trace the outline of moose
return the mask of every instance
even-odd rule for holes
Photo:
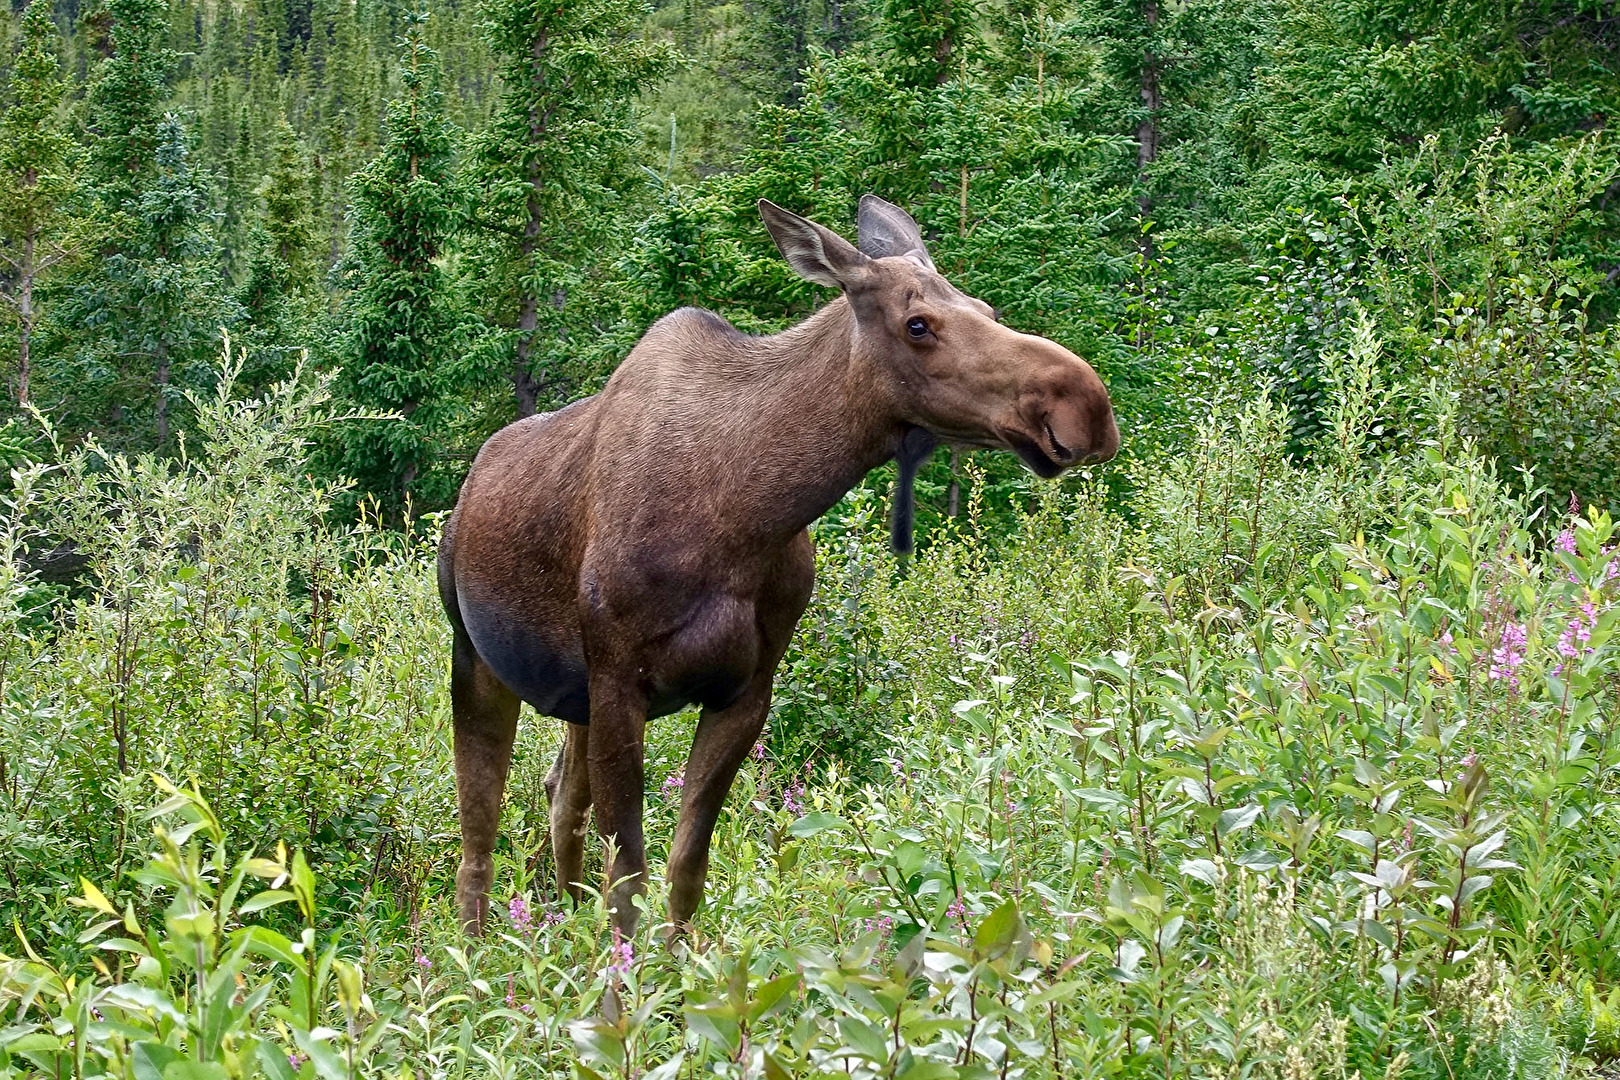
[[[712,832],[734,777],[766,724],[775,670],[812,592],[815,559],[807,527],[872,469],[895,458],[899,473],[892,524],[896,549],[910,550],[913,477],[935,444],[1010,449],[1041,478],[1114,455],[1120,438],[1108,393],[1093,367],[1058,343],[1003,326],[990,306],[959,291],[936,270],[915,220],[890,202],[868,194],[858,204],[858,247],[827,228],[761,199],[758,210],[780,253],[800,277],[842,293],[803,322],[779,335],[751,337],[710,311],[682,307],[649,328],[597,395],[513,423],[492,436],[477,455],[445,526],[438,561],[438,586],[453,632],[451,675],[455,769],[463,853],[455,889],[461,921],[475,935],[484,929],[496,831],[522,702],[566,722],[564,743],[545,780],[558,889],[580,901],[588,812],[608,845],[608,897],[617,931],[633,934],[647,885],[643,825],[645,727],[650,720],[696,704],[701,710],[688,760],[679,819],[667,861],[669,932],[686,933],[703,895]]]

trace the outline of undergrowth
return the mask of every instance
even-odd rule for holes
[[[551,886],[542,786],[561,724],[526,715],[497,859],[498,928],[482,942],[462,938],[450,908],[456,851],[443,626],[432,584],[431,535],[332,525],[332,489],[304,478],[307,440],[329,417],[322,380],[302,375],[253,403],[219,396],[195,403],[205,442],[178,459],[129,458],[89,445],[17,470],[0,539],[0,911],[16,936],[0,966],[0,1075],[160,1077],[548,1076],[1177,1077],[1312,1080],[1592,1076],[1620,1055],[1620,827],[1615,523],[1595,507],[1546,522],[1459,438],[1446,397],[1379,385],[1372,328],[1359,327],[1310,458],[1291,452],[1289,418],[1265,399],[1208,418],[1182,456],[1136,465],[1132,518],[1119,515],[1095,477],[1042,490],[1009,536],[983,529],[970,472],[965,511],[907,568],[883,552],[882,506],[860,488],[819,531],[820,588],[782,671],[769,733],[739,777],[715,833],[713,867],[695,938],[674,951],[656,944],[656,904],[636,941],[615,941],[597,892],[576,909]],[[650,727],[647,832],[657,846],[672,833],[691,715]],[[85,587],[39,608],[26,556],[45,545],[71,545],[90,560]],[[1422,416],[1393,451],[1371,438],[1378,416]]]

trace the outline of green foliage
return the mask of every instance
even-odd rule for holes
[[[167,115],[159,128],[161,140],[147,169],[151,177],[119,213],[116,246],[101,258],[95,272],[78,286],[74,300],[60,318],[99,330],[77,355],[56,358],[52,375],[58,395],[75,379],[86,379],[116,400],[127,394],[141,403],[136,407],[115,403],[110,425],[114,440],[168,447],[172,433],[171,406],[184,400],[183,388],[204,386],[212,373],[208,363],[220,328],[237,320],[239,308],[222,288],[212,265],[216,253],[205,189],[193,170],[187,132],[178,117]],[[85,422],[84,409],[108,404],[87,393],[70,401],[80,423]]]
[[[1594,502],[1613,506],[1620,494],[1610,462],[1620,413],[1620,366],[1605,311],[1609,304],[1600,270],[1611,242],[1599,200],[1620,173],[1620,159],[1602,137],[1587,137],[1519,149],[1500,138],[1487,141],[1464,163],[1447,162],[1432,141],[1413,164],[1392,168],[1387,197],[1367,198],[1353,208],[1372,254],[1367,275],[1389,333],[1401,348],[1396,365],[1437,381],[1457,395],[1460,423],[1506,468],[1531,470],[1531,485],[1548,487],[1555,507]],[[1529,236],[1546,237],[1545,241],[1526,245]]]
[[[1268,1080],[1601,1076],[1620,1055],[1616,504],[1620,387],[1615,288],[1614,20],[1585,0],[1420,3],[870,2],[451,1],[417,13],[371,0],[104,0],[61,34],[41,0],[4,22],[6,97],[0,121],[0,274],[48,435],[21,409],[0,421],[0,819],[0,916],[24,954],[0,961],[0,1076],[273,1077],[513,1076],[1183,1077]],[[613,939],[600,901],[564,907],[550,893],[543,783],[558,725],[524,724],[496,863],[503,932],[468,944],[450,910],[456,842],[443,623],[432,577],[432,521],[482,437],[514,415],[595,390],[645,326],[678,304],[708,305],[751,333],[779,330],[827,298],[784,268],[753,209],[762,196],[844,229],[865,190],[905,203],[951,281],[1094,361],[1119,407],[1128,460],[1041,486],[1006,456],[941,452],[918,476],[920,553],[903,568],[883,548],[884,471],[815,526],[820,588],[782,667],[769,727],[721,815],[699,934],[680,949]],[[693,718],[649,729],[649,837],[668,842]],[[249,344],[212,363],[221,325]],[[85,569],[68,584],[40,572],[78,559]]]
[[[317,903],[314,876],[300,851],[289,860],[283,846],[274,859],[245,855],[231,859],[224,827],[195,785],[184,791],[162,776],[154,777],[163,801],[144,816],[155,824],[156,850],[132,876],[154,892],[172,894],[157,925],[143,925],[132,904],[120,911],[95,884],[81,878],[82,896],[71,899],[96,921],[77,939],[105,951],[112,964],[96,958],[94,975],[82,979],[61,971],[36,953],[25,934],[18,934],[26,959],[0,958],[0,1009],[17,1008],[0,1049],[0,1068],[10,1075],[147,1075],[215,1078],[264,1076],[291,1080],[302,1061],[313,1062],[313,1072],[331,1080],[354,1075],[356,1060],[368,1055],[387,1029],[365,996],[361,969],[339,957],[336,939],[322,946],[316,929]],[[304,924],[294,939],[248,917],[294,901]],[[269,882],[266,890],[244,892],[252,879]],[[341,1031],[319,1025],[330,1014],[343,1026]],[[27,1023],[34,1008],[53,1022]]]
[[[204,443],[179,463],[88,448],[18,471],[1,533],[0,840],[12,886],[0,915],[24,928],[24,955],[0,968],[0,1070],[40,1075],[192,1061],[210,1076],[342,1077],[461,1070],[530,1075],[922,1075],[1536,1078],[1589,1075],[1614,1053],[1615,789],[1620,763],[1615,703],[1620,577],[1614,519],[1596,508],[1562,518],[1552,546],[1538,546],[1534,513],[1457,434],[1450,398],[1391,390],[1378,381],[1380,343],[1369,320],[1358,319],[1309,459],[1290,456],[1291,427],[1268,400],[1226,408],[1200,428],[1188,456],[1133,464],[1133,520],[1115,514],[1096,476],[1071,491],[1052,485],[1009,526],[993,524],[971,465],[964,511],[900,576],[886,556],[878,502],[861,490],[819,530],[821,588],[787,661],[767,740],[743,770],[720,821],[698,937],[672,952],[652,936],[618,942],[595,895],[575,909],[551,897],[540,781],[560,733],[553,722],[524,725],[495,885],[505,917],[490,940],[466,943],[451,908],[455,848],[448,720],[430,544],[326,523],[336,490],[305,478],[302,455],[330,416],[325,381],[307,376],[245,404],[223,392],[194,404]],[[88,558],[94,588],[29,627],[21,552],[38,529],[73,540]],[[649,728],[649,836],[665,843],[673,826],[691,717]],[[161,788],[152,858],[135,858],[148,769],[197,780]],[[1422,415],[1428,436],[1379,454],[1378,419]]]
[[[56,53],[58,34],[45,0],[30,3],[24,15],[18,51],[11,72],[8,106],[0,122],[0,259],[9,269],[4,297],[18,329],[15,398],[20,404],[29,402],[34,332],[41,318],[40,289],[46,276],[75,253],[78,240],[70,204],[76,188],[76,149],[58,116],[65,87]]]
[[[230,389],[245,360],[231,355],[212,395],[191,397],[199,438],[183,457],[128,456],[91,443],[63,456],[49,483],[19,493],[10,527],[26,545],[44,535],[88,560],[89,589],[55,608],[51,632],[31,634],[12,659],[2,737],[8,802],[3,827],[15,889],[0,898],[0,919],[8,923],[21,912],[32,926],[39,898],[52,896],[50,868],[110,866],[119,874],[129,857],[145,771],[162,768],[208,778],[208,799],[226,825],[305,848],[332,866],[346,866],[347,904],[365,888],[364,870],[379,843],[411,851],[421,838],[402,830],[397,808],[447,786],[413,764],[443,751],[445,733],[428,720],[443,697],[438,689],[399,680],[440,668],[437,599],[429,578],[397,574],[396,558],[418,565],[419,539],[398,547],[387,534],[335,528],[328,521],[341,488],[306,475],[311,443],[331,423],[330,380],[299,367],[292,379],[250,402],[233,400]],[[72,839],[57,834],[50,821],[88,814],[107,826]],[[414,641],[378,667],[364,660],[360,642]],[[402,710],[414,716],[415,735],[403,735],[395,724]],[[31,618],[18,601],[10,626]]]
[[[483,290],[493,299],[490,322],[506,330],[486,347],[495,378],[510,372],[520,415],[526,415],[558,392],[552,384],[575,348],[568,332],[581,323],[570,315],[589,291],[604,241],[614,235],[612,210],[619,193],[632,187],[637,172],[632,152],[639,142],[632,106],[634,96],[656,84],[674,65],[675,55],[667,43],[641,39],[636,34],[644,8],[638,0],[492,0],[486,9],[489,40],[500,59],[501,101],[473,146],[473,225],[482,244],[476,259]]]
[[[314,221],[309,162],[293,129],[284,120],[276,130],[274,162],[256,191],[263,203],[251,239],[253,249],[244,280],[235,292],[257,345],[292,345],[307,331],[312,301],[316,296],[313,259]],[[254,385],[266,385],[275,376],[284,374],[285,365],[279,365],[283,370],[258,374]]]
[[[372,412],[398,414],[388,419],[356,421],[337,430],[336,471],[350,477],[390,515],[401,513],[410,499],[431,507],[452,504],[460,476],[435,467],[445,435],[447,412],[454,400],[453,351],[459,322],[440,263],[457,215],[450,160],[455,131],[442,118],[435,53],[423,42],[426,12],[412,17],[401,48],[405,96],[390,103],[383,152],[354,177],[356,288],[349,303],[343,367],[337,390],[345,400]]]
[[[162,0],[111,0],[93,16],[96,30],[105,33],[109,55],[89,91],[92,139],[87,167],[96,197],[113,215],[125,209],[127,203],[139,198],[156,178],[158,149],[165,137],[159,132],[164,118],[165,82],[176,57],[164,44],[166,6]]]

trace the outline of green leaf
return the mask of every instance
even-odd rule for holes
[[[1009,899],[984,917],[974,936],[974,947],[979,954],[989,956],[1005,951],[1015,939],[1021,924],[1021,919],[1016,901]]]
[[[1248,869],[1262,872],[1274,869],[1282,864],[1284,860],[1274,853],[1263,849],[1256,848],[1246,851],[1235,858],[1235,863]]]
[[[789,826],[788,832],[798,838],[807,838],[823,831],[844,829],[849,824],[837,816],[824,812],[816,811],[801,817]]]
[[[622,1071],[626,1058],[623,1034],[616,1026],[599,1017],[573,1022],[567,1027],[578,1054],[586,1061],[596,1065],[605,1065]]]
[[[714,1002],[687,1007],[683,1010],[688,1026],[701,1037],[707,1039],[723,1049],[728,1057],[735,1055],[740,1047],[740,1030],[735,1012],[728,1003]]]
[[[294,1028],[293,1033],[294,1041],[299,1048],[314,1064],[317,1074],[325,1080],[348,1080],[348,1068],[339,1053],[326,1041],[315,1038],[307,1032]]]
[[[891,857],[903,880],[908,880],[920,871],[927,860],[927,850],[921,844],[910,841],[904,841],[896,847]]]
[[[75,940],[77,944],[84,944],[90,942],[112,927],[121,924],[122,919],[116,918],[115,919],[105,920],[91,925],[78,935]]]
[[[163,1080],[165,1071],[171,1065],[181,1060],[182,1056],[178,1051],[159,1042],[144,1041],[135,1044],[131,1047],[130,1056],[131,1067],[135,1080]]]
[[[668,1060],[646,1072],[642,1076],[642,1080],[676,1080],[685,1058],[685,1050],[676,1053]]]
[[[266,890],[252,896],[241,904],[237,910],[239,914],[249,914],[290,901],[298,899],[293,892],[282,890]]]
[[[1343,829],[1336,832],[1337,836],[1370,853],[1374,850],[1377,845],[1378,841],[1374,834],[1363,830]]]
[[[107,915],[116,917],[118,913],[100,889],[85,877],[81,876],[80,881],[83,898],[70,898],[70,902],[102,912]]]
[[[1474,895],[1489,886],[1493,880],[1490,875],[1477,875],[1465,880],[1459,892],[1460,899],[1466,901]]]
[[[1222,837],[1251,827],[1263,811],[1259,804],[1250,804],[1243,807],[1222,811],[1217,822],[1217,831]]]
[[[837,1020],[837,1025],[844,1042],[859,1054],[878,1065],[884,1064],[888,1058],[888,1044],[883,1031],[874,1025],[854,1016],[842,1016]]]
[[[167,1065],[162,1072],[163,1080],[229,1080],[229,1075],[223,1065],[213,1061],[201,1062],[178,1060]]]
[[[256,1048],[256,1056],[260,1066],[269,1080],[294,1080],[295,1074],[287,1055],[282,1047],[267,1040],[260,1040]]]
[[[1182,861],[1179,868],[1183,875],[1202,881],[1212,886],[1218,885],[1220,874],[1219,869],[1213,861],[1208,859],[1188,859]]]
[[[302,970],[305,965],[298,952],[294,951],[293,943],[282,934],[262,926],[252,926],[241,932],[248,952],[256,956],[286,964],[296,970]]]
[[[756,990],[753,1000],[748,1007],[748,1018],[750,1025],[756,1024],[759,1020],[778,1011],[793,1001],[792,993],[800,983],[801,976],[797,973],[790,973],[771,980],[762,985]]]

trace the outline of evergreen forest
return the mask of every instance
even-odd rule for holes
[[[1620,10],[1612,0],[201,0],[10,0],[0,24],[0,825],[0,1078],[207,1080],[618,1078],[1525,1080],[1620,1077],[1620,214]],[[1017,330],[1054,339],[1091,363],[1109,386],[1123,440],[1116,459],[1041,482],[1008,453],[940,447],[918,473],[916,554],[887,547],[895,467],[876,470],[815,524],[817,590],[778,673],[769,722],[721,813],[705,901],[690,937],[667,945],[657,922],[695,711],[648,726],[645,789],[653,886],[635,939],[612,932],[599,849],[582,904],[555,888],[544,783],[563,725],[525,710],[501,823],[490,934],[466,937],[452,908],[458,849],[445,621],[433,576],[438,533],[479,446],[504,425],[596,393],[651,323],[679,306],[707,307],[750,335],[784,331],[836,296],[788,268],[756,210],[763,198],[850,236],[866,192],[909,210],[939,271]]]

